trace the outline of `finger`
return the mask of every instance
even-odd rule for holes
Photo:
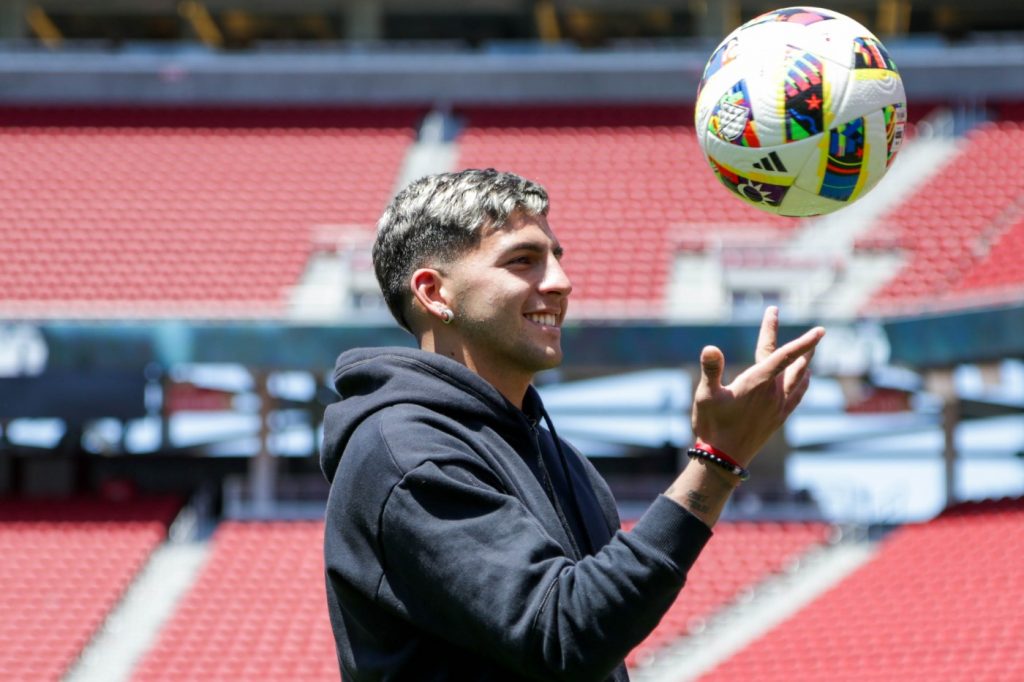
[[[811,375],[807,373],[802,376],[798,384],[794,387],[794,389],[786,398],[784,413],[787,418],[793,412],[800,403],[804,395],[809,387]]]
[[[714,346],[705,346],[701,353],[700,359],[702,374],[701,383],[713,392],[721,387],[721,379],[724,368],[724,356],[721,350]]]
[[[784,372],[783,387],[784,395],[789,395],[797,384],[809,373],[815,350],[816,349],[812,349],[795,360]]]
[[[771,377],[775,377],[803,355],[813,350],[824,335],[825,331],[823,327],[815,327],[796,339],[777,349],[761,364],[761,370]]]
[[[765,311],[760,328],[759,335],[755,352],[755,360],[759,362],[767,358],[776,350],[778,331],[778,308],[775,306],[769,306]]]

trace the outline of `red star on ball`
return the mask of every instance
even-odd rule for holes
[[[809,110],[815,110],[820,108],[822,101],[816,94],[813,94],[806,100]]]

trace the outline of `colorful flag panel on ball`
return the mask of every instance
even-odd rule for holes
[[[824,128],[825,94],[823,84],[823,76],[824,68],[821,60],[811,53],[794,51],[789,54],[787,71],[784,83],[784,98],[786,142],[804,139],[822,132]]]
[[[824,197],[847,202],[855,195],[859,185],[863,168],[867,158],[867,147],[865,133],[865,119],[861,117],[829,131],[828,152],[824,176],[819,194]]]
[[[745,80],[739,80],[731,89],[725,93],[715,106],[708,123],[710,132],[721,139],[731,143],[747,147],[759,147],[760,143],[756,130],[753,111]]]

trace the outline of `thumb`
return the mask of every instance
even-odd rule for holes
[[[705,346],[701,353],[700,359],[702,374],[701,383],[705,385],[709,389],[713,391],[717,390],[721,385],[721,380],[724,364],[724,356],[721,350],[715,346]]]

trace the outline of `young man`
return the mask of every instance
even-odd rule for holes
[[[810,356],[825,330],[818,328],[776,350],[777,311],[766,311],[754,365],[725,387],[720,383],[725,359],[717,348],[705,347],[692,417],[694,433],[706,445],[629,532],[622,532],[611,493],[588,461],[556,434],[531,383],[536,372],[558,366],[562,358],[560,335],[572,286],[561,265],[562,248],[547,222],[548,200],[543,188],[517,176],[488,169],[423,177],[398,194],[381,218],[373,255],[376,273],[388,305],[400,324],[417,337],[419,349],[357,349],[341,354],[333,377],[342,400],[327,409],[321,465],[332,486],[326,514],[325,551],[328,603],[343,678],[348,682],[367,680],[627,680],[623,659],[655,626],[676,597],[729,496],[759,449],[799,402],[808,385]]]

